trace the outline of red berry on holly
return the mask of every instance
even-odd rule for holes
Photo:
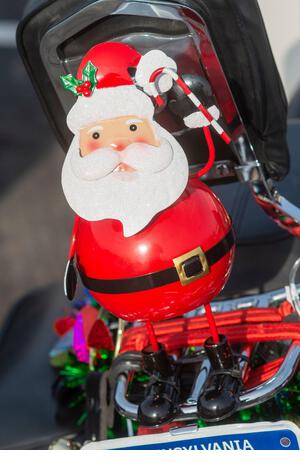
[[[85,81],[83,85],[84,89],[86,90],[90,89],[91,86],[91,82],[89,81]]]
[[[80,85],[76,87],[76,92],[79,93],[83,93],[84,90],[82,85]]]
[[[89,90],[84,90],[83,95],[87,97],[91,96],[91,91]]]

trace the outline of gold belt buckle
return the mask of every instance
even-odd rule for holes
[[[198,247],[180,256],[173,259],[173,262],[177,271],[181,284],[182,286],[187,285],[205,276],[209,273],[209,266],[205,254],[201,248]],[[202,268],[200,272],[194,275],[188,276],[185,271],[184,267],[184,263],[194,257],[198,257],[200,263]]]

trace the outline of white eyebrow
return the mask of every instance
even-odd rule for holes
[[[129,125],[135,123],[140,123],[144,122],[140,119],[136,118],[133,118],[128,120],[127,119],[126,124]]]
[[[89,129],[87,132],[89,134],[99,130],[103,130],[103,127],[99,125],[98,125],[96,126],[95,126]]]

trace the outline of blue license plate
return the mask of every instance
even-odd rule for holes
[[[88,444],[84,449],[138,450],[214,450],[299,450],[300,436],[299,428],[294,423],[287,421],[282,421],[274,423],[269,423],[263,422],[257,423],[224,425],[197,429],[193,432],[189,432],[189,428],[178,429],[174,432],[141,436],[137,436]]]

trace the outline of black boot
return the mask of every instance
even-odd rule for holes
[[[146,397],[139,406],[138,411],[138,421],[140,425],[148,427],[159,426],[165,423],[172,421],[176,415],[178,406],[177,405],[179,396],[178,383],[175,373],[175,369],[162,345],[161,344],[158,353],[146,348],[143,352],[143,368],[145,372],[152,376],[146,390]]]
[[[225,336],[221,335],[219,344],[213,343],[212,338],[208,338],[204,345],[206,352],[211,364],[212,369],[203,390],[199,396],[197,405],[199,418],[208,421],[217,421],[226,418],[235,412],[237,406],[239,393],[241,382],[239,371],[235,367],[234,361],[231,349]]]

